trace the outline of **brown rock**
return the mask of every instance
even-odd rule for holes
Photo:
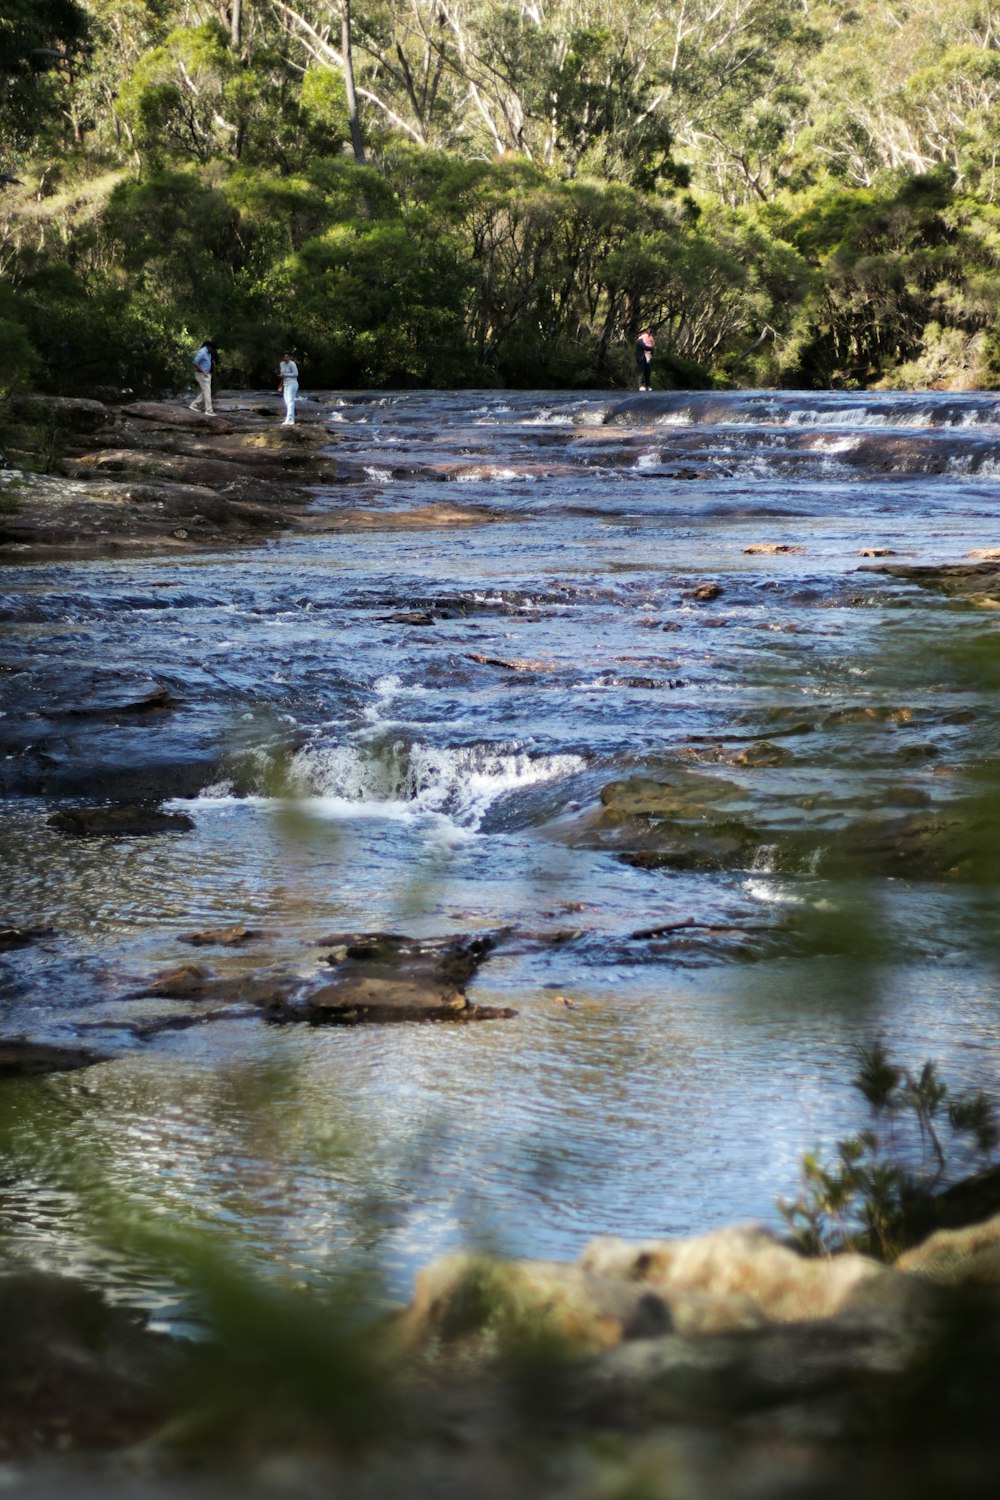
[[[199,932],[182,936],[180,940],[193,946],[201,946],[218,945],[230,947],[240,946],[260,938],[263,934],[259,931],[237,924],[225,927],[203,930]]]
[[[332,980],[301,992],[294,1002],[270,1009],[272,1020],[306,1020],[314,1024],[330,1023],[339,1024],[423,1020],[481,1020],[515,1015],[511,1010],[473,1006],[469,1001],[464,988],[497,943],[493,936],[420,940],[396,934],[375,934],[343,938],[326,959],[335,972]]]

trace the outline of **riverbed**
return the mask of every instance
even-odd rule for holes
[[[942,565],[1000,545],[997,403],[985,395],[733,394],[314,393],[304,405],[351,484],[315,488],[315,513],[364,502],[380,524],[224,552],[18,565],[3,571],[0,693],[10,739],[0,852],[3,923],[42,933],[31,946],[3,956],[2,1034],[101,1046],[109,1060],[82,1071],[2,1086],[9,1167],[0,1185],[0,1251],[7,1260],[78,1271],[168,1321],[179,1316],[175,1290],[92,1223],[94,1196],[113,1194],[120,1213],[222,1233],[256,1269],[315,1283],[356,1262],[381,1265],[390,1295],[405,1296],[414,1268],[441,1251],[474,1243],[521,1256],[574,1257],[593,1234],[687,1235],[746,1218],[778,1224],[777,1197],[795,1194],[802,1152],[831,1144],[866,1118],[850,1082],[858,1043],[880,1035],[903,1063],[937,1059],[950,1082],[992,1088],[1000,1070],[1000,1002],[994,946],[996,887],[947,868],[829,868],[845,828],[945,810],[982,783],[976,769],[997,752],[997,615],[987,601],[960,601],[880,570],[885,563]],[[189,936],[239,923],[262,935],[239,949],[198,955],[217,973],[315,972],[330,941],[348,933],[496,934],[499,943],[472,986],[475,1001],[516,1008],[516,1018],[468,1026],[274,1027],[251,1015],[160,1030],[148,978],[192,958]],[[624,779],[720,778],[758,834],[749,857],[654,859],[599,818],[606,787]],[[124,796],[155,784],[195,828],[151,837],[70,840],[46,823],[52,812],[119,783]],[[172,710],[126,722],[87,705],[159,687]],[[460,525],[393,525],[446,496],[472,512]]]

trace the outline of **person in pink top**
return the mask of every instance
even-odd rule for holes
[[[651,330],[647,327],[640,331],[636,343],[636,364],[639,375],[639,390],[651,391],[651,364],[655,340]]]

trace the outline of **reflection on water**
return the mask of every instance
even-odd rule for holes
[[[950,1081],[990,1087],[1000,1061],[994,886],[876,875],[840,886],[818,871],[851,820],[945,810],[970,789],[970,768],[996,752],[996,617],[860,568],[862,549],[890,550],[906,561],[954,561],[992,541],[992,404],[980,397],[657,396],[644,401],[476,394],[341,400],[336,455],[387,513],[427,505],[454,478],[485,518],[472,528],[299,538],[237,555],[7,570],[0,652],[8,785],[0,858],[4,921],[52,932],[3,960],[2,1033],[99,1041],[116,1060],[81,1074],[6,1085],[0,1096],[11,1164],[0,1185],[0,1234],[9,1256],[77,1265],[171,1317],[168,1290],[84,1234],[90,1188],[125,1195],[148,1217],[226,1228],[253,1261],[311,1281],[355,1255],[379,1257],[399,1295],[418,1261],[470,1239],[529,1254],[569,1256],[593,1233],[688,1233],[748,1216],[774,1220],[773,1198],[794,1188],[800,1152],[859,1123],[848,1083],[854,1042],[879,1030],[905,1061],[937,1057]],[[184,935],[235,921],[262,931],[257,944],[196,955],[216,973],[315,970],[325,937],[347,931],[508,932],[477,980],[475,998],[517,1006],[518,1020],[491,1026],[298,1031],[229,1020],[137,1040],[137,1027],[170,1003],[135,997],[148,975],[193,957]],[[639,869],[587,833],[602,787],[628,774],[670,775],[678,769],[723,778],[763,839],[744,867]],[[179,765],[192,834],[70,841],[44,824],[54,804],[77,798],[94,770],[166,784]],[[151,681],[167,686],[177,706],[154,722],[124,723],[106,705]],[[797,865],[768,852],[770,836],[813,841]],[[808,922],[828,911],[849,914],[825,946]],[[636,936],[688,920],[697,923],[689,942]],[[356,505],[351,487],[317,494],[317,506]],[[740,752],[763,740],[783,753],[757,763]]]

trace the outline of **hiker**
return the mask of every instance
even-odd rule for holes
[[[636,343],[636,364],[639,375],[639,390],[651,391],[651,365],[655,339],[650,329],[646,327],[639,333]]]
[[[295,406],[298,389],[298,368],[291,351],[286,351],[283,355],[278,369],[279,379],[279,390],[284,398],[286,415],[282,426],[295,426]]]
[[[216,364],[217,348],[211,340],[205,339],[194,356],[195,377],[200,392],[190,404],[190,410],[198,410],[199,399],[203,404],[203,412],[208,415],[214,415],[212,400],[212,377]]]

